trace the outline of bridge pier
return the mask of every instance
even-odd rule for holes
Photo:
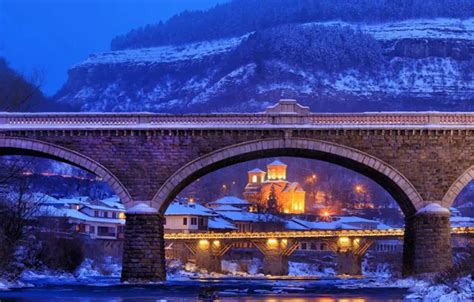
[[[374,242],[372,239],[365,239],[344,237],[340,237],[333,240],[328,240],[328,244],[331,250],[335,252],[337,256],[337,275],[362,275],[362,258],[366,251],[371,247]]]
[[[200,268],[205,269],[210,272],[222,273],[221,260],[224,255],[232,246],[232,242],[224,242],[220,240],[200,240],[195,243],[186,243],[186,245],[192,252],[195,256],[196,266]]]
[[[431,204],[421,210],[414,216],[406,218],[405,225],[403,261],[403,276],[440,272],[447,268],[452,266],[451,231],[449,218],[450,214],[448,210],[436,205]]]
[[[126,216],[125,235],[123,255],[121,282],[142,283],[164,281],[166,277],[164,239],[163,218],[156,209],[151,208],[144,204],[139,204],[127,211]]]
[[[260,241],[254,241],[253,243],[260,251],[264,255],[263,266],[263,274],[268,275],[279,276],[288,275],[289,271],[288,260],[289,256],[297,249],[299,242],[295,240],[290,241],[286,239],[268,239],[264,242]]]

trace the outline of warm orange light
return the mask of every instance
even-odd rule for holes
[[[191,197],[187,200],[191,203],[192,203],[196,200],[192,197]]]
[[[125,219],[126,217],[124,212],[120,212],[119,215],[119,219]]]
[[[361,185],[355,185],[354,189],[356,193],[360,193],[364,192],[364,187]]]
[[[200,240],[198,246],[199,244],[199,248],[202,250],[208,249],[209,247],[209,241],[207,240]]]
[[[278,240],[273,238],[271,238],[267,240],[267,246],[270,247],[276,247],[278,244]]]

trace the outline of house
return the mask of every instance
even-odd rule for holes
[[[207,204],[207,206],[215,210],[219,207],[224,206],[229,206],[236,207],[236,208],[248,210],[251,205],[247,200],[242,199],[235,196],[226,196],[221,198]]]
[[[275,160],[267,166],[267,172],[263,171],[259,169],[255,169],[248,171],[248,182],[243,193],[245,199],[253,204],[257,209],[261,207],[266,208],[270,206],[268,202],[271,192],[274,192],[276,198],[278,211],[283,213],[296,214],[300,214],[305,212],[305,201],[306,193],[302,187],[298,182],[291,182],[286,180],[286,173],[287,165],[278,160]]]
[[[170,232],[207,232],[209,227],[209,218],[215,216],[212,212],[212,210],[204,206],[197,203],[180,200],[174,202],[169,205],[165,213],[164,230]]]

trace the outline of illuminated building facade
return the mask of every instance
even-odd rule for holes
[[[306,193],[302,187],[298,182],[289,182],[286,178],[286,173],[287,165],[278,160],[277,160],[267,165],[267,172],[258,169],[254,169],[248,172],[248,183],[246,186],[243,194],[245,199],[255,205],[256,208],[267,208],[269,204],[267,204],[272,187],[273,187],[278,204],[278,211],[283,213],[300,214],[305,212],[305,197]]]

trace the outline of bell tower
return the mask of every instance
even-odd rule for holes
[[[278,160],[276,160],[271,163],[267,165],[267,170],[268,180],[272,181],[285,180],[286,180],[286,171],[287,165]]]
[[[258,185],[264,182],[266,172],[263,171],[257,168],[249,171],[248,172],[248,184],[254,185]]]

